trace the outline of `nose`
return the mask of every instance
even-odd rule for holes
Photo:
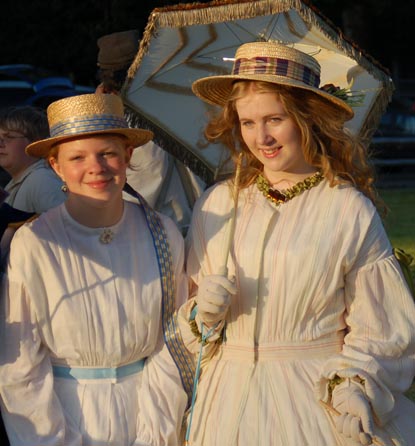
[[[106,170],[105,161],[100,155],[91,155],[89,162],[88,168],[89,172],[95,174],[103,172]]]
[[[263,123],[257,126],[257,141],[259,145],[267,146],[273,144],[275,140],[273,136],[271,135],[267,126],[265,123]]]

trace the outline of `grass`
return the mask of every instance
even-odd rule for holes
[[[414,189],[381,189],[380,194],[389,209],[389,213],[385,220],[385,227],[389,237],[394,247],[403,249],[415,259],[415,187]],[[413,278],[415,279],[415,260],[414,260],[410,266]]]
[[[410,265],[410,271],[415,282],[415,188],[411,189],[379,189],[380,194],[389,209],[389,213],[385,220],[385,227],[392,244],[396,248],[400,248],[412,256],[414,259]],[[409,398],[415,401],[415,381],[406,394]]]

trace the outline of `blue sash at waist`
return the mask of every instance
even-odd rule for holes
[[[102,368],[73,367],[58,365],[52,365],[53,373],[54,377],[58,378],[77,379],[75,380],[84,379],[119,379],[142,371],[144,367],[145,359],[142,359],[135,362],[117,367]]]

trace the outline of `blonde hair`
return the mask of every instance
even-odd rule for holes
[[[261,93],[274,93],[282,103],[286,112],[293,120],[300,130],[304,157],[307,163],[319,169],[332,186],[345,183],[352,184],[376,204],[381,204],[374,187],[375,170],[370,163],[367,149],[362,139],[353,135],[344,127],[346,116],[333,107],[331,103],[315,93],[302,89],[259,81],[239,81],[234,84],[233,89],[228,101],[219,114],[213,117],[205,128],[205,136],[209,142],[220,141],[230,149],[231,157],[235,160],[241,150],[244,155],[245,161],[241,169],[240,187],[246,187],[253,183],[256,177],[262,170],[262,165],[250,151],[243,140],[235,104],[237,99],[244,97],[249,90]]]

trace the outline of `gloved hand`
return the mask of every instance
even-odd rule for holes
[[[202,323],[208,327],[211,327],[225,318],[230,303],[231,295],[236,294],[237,289],[233,282],[221,275],[210,275],[203,278],[199,286],[196,302],[198,307],[198,315]]]
[[[345,381],[334,388],[332,398],[332,406],[341,414],[335,419],[336,430],[347,438],[350,438],[359,443],[366,446],[372,444],[372,436],[374,431],[374,427],[371,407],[362,390],[358,384],[347,378]]]

